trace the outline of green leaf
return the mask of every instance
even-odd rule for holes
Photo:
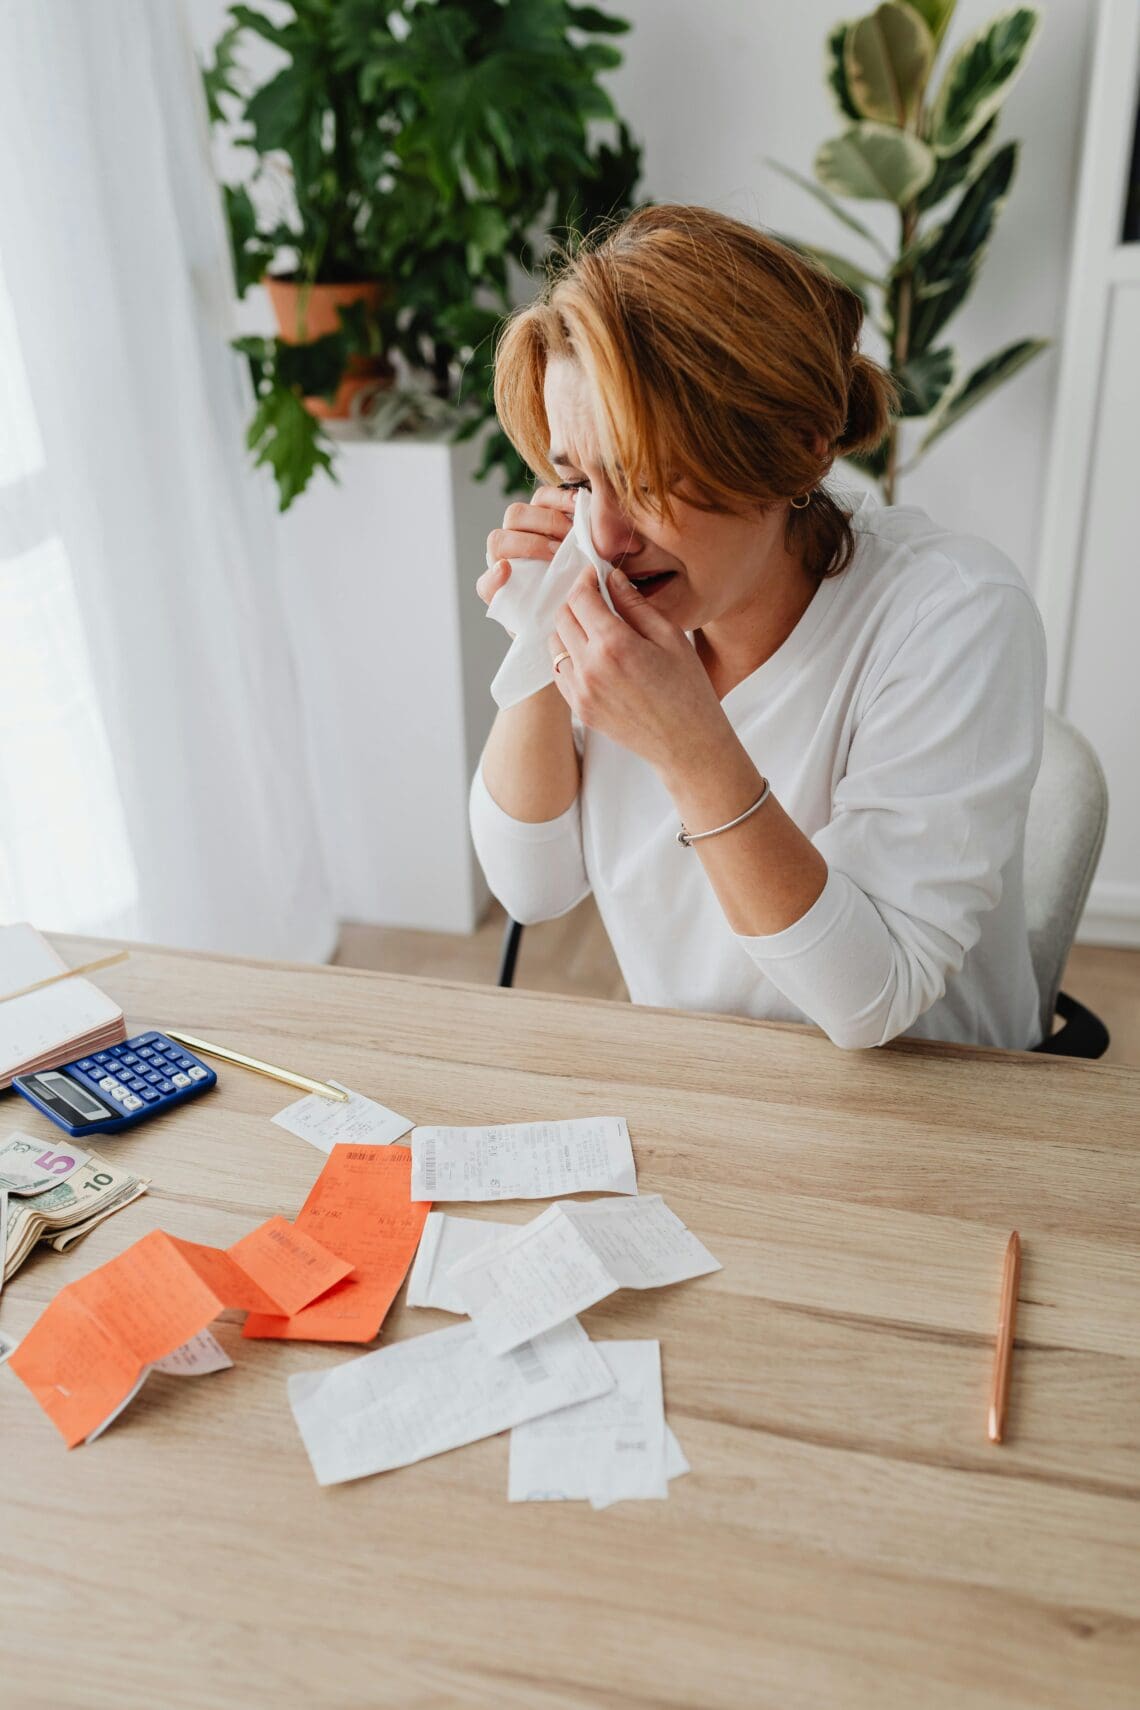
[[[936,46],[940,43],[947,27],[956,9],[957,0],[906,0],[906,4],[921,16],[931,33]]]
[[[255,145],[260,154],[279,149],[292,152],[299,132],[307,127],[313,109],[315,90],[309,66],[304,62],[287,65],[253,95],[246,108],[246,117],[253,127]]]
[[[951,61],[932,108],[929,133],[932,146],[940,156],[957,153],[998,110],[1010,90],[1039,28],[1040,14],[1035,7],[1019,7],[998,16],[963,44]]]
[[[207,103],[208,117],[211,124],[225,121],[226,115],[221,103],[222,97],[240,98],[240,90],[235,79],[235,74],[238,69],[235,51],[236,44],[241,32],[239,26],[232,24],[217,41],[212,65],[203,65],[202,77]]]
[[[975,260],[949,279],[942,281],[917,297],[912,312],[908,345],[911,360],[925,353],[933,344],[949,321],[966,300],[974,285],[978,264]],[[892,298],[892,318],[894,302]]]
[[[288,52],[294,44],[298,34],[296,25],[278,25],[267,16],[249,5],[240,4],[231,6],[230,12],[234,29],[239,32],[246,29]]]
[[[570,26],[581,30],[595,33],[620,34],[628,32],[632,27],[629,21],[606,13],[593,6],[580,6],[568,4],[566,10]]]
[[[992,356],[976,368],[961,385],[945,394],[931,427],[918,447],[918,454],[922,453],[988,395],[1031,361],[1053,341],[1047,339],[1029,338],[1018,341]]]
[[[998,119],[995,114],[973,137],[969,143],[955,154],[947,156],[939,156],[934,176],[918,197],[917,206],[920,214],[935,207],[967,178],[976,161],[985,151],[997,127]]]
[[[856,217],[848,212],[830,193],[814,181],[768,157],[765,163],[808,192],[844,224],[878,249],[885,259],[890,259],[889,253],[876,235]]]
[[[894,376],[900,387],[902,398],[902,415],[906,417],[926,417],[933,411],[952,382],[956,368],[956,355],[950,347],[942,347],[918,356],[904,364]]]
[[[890,445],[889,433],[878,445],[867,452],[855,454],[845,454],[844,461],[849,462],[875,480],[881,481],[886,474]]]
[[[909,203],[930,180],[935,170],[935,157],[921,140],[888,126],[866,122],[853,126],[842,136],[824,143],[816,155],[814,170],[823,186],[837,194],[864,199],[886,200],[902,207]]]
[[[945,221],[927,233],[921,247],[916,266],[920,289],[926,290],[937,282],[947,279],[973,261],[990,237],[998,215],[1006,200],[1015,174],[1020,144],[1011,141],[995,151],[965,188],[958,202]]]
[[[857,21],[847,30],[844,47],[844,64],[848,90],[862,117],[902,128],[910,124],[917,112],[934,59],[934,42],[926,23],[911,7],[888,0],[872,14]]]
[[[342,330],[311,340],[295,343],[275,340],[274,379],[277,385],[296,390],[300,395],[332,397],[343,375],[348,356],[361,345],[359,322],[353,315],[353,305],[340,312]]]
[[[239,297],[243,297],[250,286],[259,282],[271,264],[276,252],[276,245],[258,234],[255,211],[248,190],[243,186],[228,186],[223,186],[223,194],[230,237],[236,287]]]
[[[889,293],[889,315],[897,323],[900,272],[912,268],[914,296],[907,349],[911,359],[928,351],[971,292],[992,230],[1013,179],[1019,145],[1010,142],[995,152],[968,184],[945,222],[926,231],[899,259]]]
[[[855,104],[848,85],[844,57],[844,44],[851,25],[841,21],[833,28],[826,41],[825,50],[825,77],[841,116],[857,121],[863,116]]]
[[[276,341],[258,336],[246,336],[231,341],[231,348],[245,356],[249,360],[251,380],[255,395],[260,395],[266,385],[270,383]]]
[[[248,448],[254,453],[254,465],[270,467],[277,481],[280,511],[285,511],[306,487],[318,468],[334,477],[331,458],[318,422],[306,408],[299,394],[286,386],[274,386],[259,402],[247,435]]]
[[[468,271],[475,278],[483,273],[488,255],[500,254],[506,247],[512,232],[509,223],[499,206],[491,203],[477,203],[467,209],[467,225],[468,233],[466,249]]]

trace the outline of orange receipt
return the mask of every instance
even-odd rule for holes
[[[270,1298],[275,1305],[261,1310],[283,1309],[291,1315],[308,1305],[350,1274],[353,1268],[351,1262],[322,1245],[313,1236],[279,1215],[268,1220],[228,1249],[229,1256]]]
[[[353,1266],[353,1274],[316,1301],[286,1318],[253,1313],[246,1320],[244,1336],[322,1341],[367,1342],[375,1337],[414,1257],[431,1203],[411,1201],[411,1149],[394,1145],[370,1146],[335,1144],[297,1219],[295,1227]]]
[[[59,1292],[12,1354],[9,1363],[71,1447],[90,1435],[127,1400],[146,1370],[192,1340],[225,1308],[277,1312],[302,1298],[308,1302],[351,1271],[351,1263],[320,1249],[311,1236],[291,1229],[284,1219],[274,1218],[228,1251],[180,1239],[154,1230],[116,1258]]]

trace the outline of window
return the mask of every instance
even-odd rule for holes
[[[0,257],[0,920],[28,918],[48,929],[82,931],[123,930],[136,900],[137,885],[115,773],[65,546],[55,526],[48,467]]]

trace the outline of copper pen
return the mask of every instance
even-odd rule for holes
[[[1010,1234],[1005,1256],[999,1317],[988,1422],[988,1438],[998,1444],[1003,1441],[1010,1386],[1010,1378],[1021,1267],[1021,1245],[1018,1231]]]

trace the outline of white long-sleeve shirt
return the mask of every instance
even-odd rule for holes
[[[1028,798],[1042,757],[1045,633],[1033,598],[1012,562],[986,541],[941,529],[916,507],[889,507],[833,489],[855,511],[856,557],[841,575],[823,581],[793,632],[773,655],[723,698],[724,713],[783,807],[828,862],[825,890],[800,919],[772,936],[734,933],[694,850],[676,843],[677,809],[651,765],[596,731],[574,725],[583,768],[579,795],[563,816],[545,823],[517,822],[492,799],[479,766],[471,790],[471,831],[491,889],[513,918],[527,924],[564,914],[592,890],[633,1002],[816,1024],[843,1048],[876,1046],[902,1035],[1026,1050],[1040,1041],[1039,999],[1029,953],[1023,894],[1023,847]]]

